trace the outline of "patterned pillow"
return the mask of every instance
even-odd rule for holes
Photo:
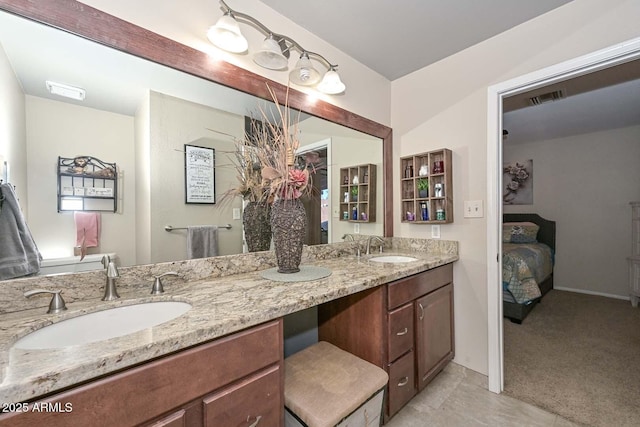
[[[509,223],[503,223],[503,242],[508,243],[533,243],[537,242],[537,235],[539,228],[539,226],[531,222],[513,222]]]

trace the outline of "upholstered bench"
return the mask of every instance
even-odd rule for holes
[[[321,341],[285,359],[285,427],[305,426],[309,427],[360,426],[380,426],[382,419],[382,407],[388,376],[384,370],[345,351],[329,343]]]

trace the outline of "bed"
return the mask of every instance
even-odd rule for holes
[[[546,294],[553,288],[553,268],[555,256],[555,244],[556,226],[555,221],[547,220],[536,214],[529,213],[503,214],[503,272],[503,315],[515,323],[521,323]],[[539,227],[536,232],[535,227],[524,225],[505,225],[509,223],[533,223]]]

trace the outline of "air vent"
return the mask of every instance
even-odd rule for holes
[[[529,98],[530,105],[539,105],[550,102],[556,101],[565,97],[564,91],[561,89],[558,90],[542,94]]]

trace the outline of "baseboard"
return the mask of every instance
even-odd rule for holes
[[[597,296],[601,296],[610,298],[623,300],[630,301],[630,296],[624,296],[616,295],[605,293],[579,289],[571,288],[560,287],[554,286],[553,289],[577,293],[593,295]]]

